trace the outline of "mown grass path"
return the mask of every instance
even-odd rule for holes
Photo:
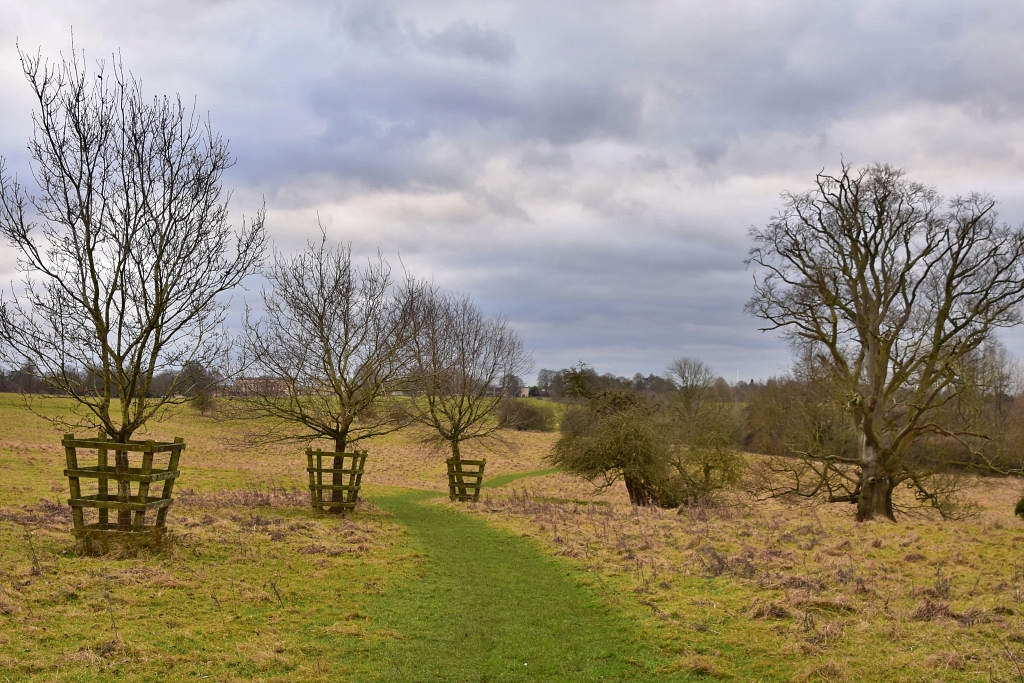
[[[426,558],[419,576],[390,587],[387,593],[364,607],[374,627],[396,631],[401,637],[367,644],[364,661],[374,667],[368,673],[386,681],[662,681],[683,680],[680,674],[655,673],[664,662],[658,652],[640,636],[635,625],[603,604],[598,596],[569,576],[570,568],[555,558],[545,556],[528,541],[487,526],[483,521],[424,500],[438,495],[432,492],[412,492],[398,495],[372,497],[374,503],[391,512],[410,532],[410,545]]]

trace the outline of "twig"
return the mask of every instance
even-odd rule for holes
[[[265,585],[269,584],[276,596],[279,602],[283,607],[283,600],[281,595],[277,587],[279,577],[275,576],[274,578],[267,580],[269,581]]]
[[[112,628],[115,634],[115,637],[120,641],[122,640],[117,627],[112,601],[112,598],[109,592],[104,587],[103,594],[107,603],[107,610],[111,619]]]
[[[30,573],[34,576],[40,576],[42,572],[41,566],[36,552],[32,538],[32,532],[25,526],[25,533],[29,546],[32,557],[33,565],[32,569]]]
[[[1024,683],[1024,675],[1017,657],[1010,649],[1000,636],[996,633],[995,635],[999,642],[1007,653],[1017,672],[1018,680],[1022,683]]]

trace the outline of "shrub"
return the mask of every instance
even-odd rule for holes
[[[1023,495],[1017,503],[1015,509],[1015,514],[1023,519],[1024,519],[1024,497]]]
[[[642,398],[631,392],[605,394],[591,400],[589,407],[576,407],[569,409],[562,419],[561,436],[548,457],[548,461],[564,470],[578,475],[603,488],[622,480],[634,505],[658,505],[664,507],[677,507],[681,501],[674,490],[669,465],[670,438],[664,424],[656,419]]]
[[[213,396],[211,391],[207,390],[200,393],[191,401],[191,406],[202,415],[207,415],[215,409],[217,401]]]
[[[504,398],[498,405],[496,411],[497,417],[502,426],[520,431],[534,431],[549,432],[555,430],[555,411],[551,406],[524,399]]]
[[[717,491],[740,482],[745,462],[742,456],[734,447],[733,430],[729,408],[721,402],[706,402],[699,410],[688,413],[679,411],[674,416],[675,437],[669,460],[674,494],[683,505],[709,504],[714,502]]]

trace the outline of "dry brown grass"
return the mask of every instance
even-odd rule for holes
[[[769,660],[785,652],[779,666],[791,670],[795,680],[841,681],[846,680],[921,681],[921,664],[943,680],[1019,680],[1014,658],[1024,658],[1020,635],[1024,627],[1024,525],[1011,514],[1021,486],[1015,480],[979,479],[970,494],[980,513],[967,522],[946,522],[926,514],[892,522],[855,523],[850,505],[810,505],[771,501],[759,503],[734,492],[720,506],[671,510],[631,508],[622,490],[607,491],[596,504],[551,500],[552,476],[544,481],[526,480],[513,490],[488,492],[471,510],[493,523],[533,538],[552,554],[570,559],[588,580],[627,602],[648,609],[648,617],[690,644],[679,646],[681,668],[708,649],[731,653],[732,661]],[[730,673],[728,661],[715,664],[716,676]]]

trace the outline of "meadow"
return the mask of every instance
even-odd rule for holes
[[[471,448],[466,455],[488,457],[488,483],[478,504],[448,502],[443,454],[426,446],[414,431],[370,441],[363,504],[348,518],[309,509],[301,443],[257,448],[247,444],[244,425],[179,407],[148,428],[153,438],[185,437],[186,444],[166,550],[97,557],[82,555],[71,535],[61,435],[11,395],[0,395],[0,675],[4,681],[318,681],[723,680],[752,681],[1024,681],[1024,524],[1011,513],[1021,487],[1019,480],[979,479],[970,493],[978,512],[965,522],[946,522],[928,515],[857,525],[850,506],[755,501],[741,491],[728,492],[716,505],[676,510],[631,507],[620,487],[596,493],[588,483],[553,470],[543,460],[557,434],[508,431],[492,449]],[[39,411],[66,411],[69,404],[60,399],[39,403]]]

